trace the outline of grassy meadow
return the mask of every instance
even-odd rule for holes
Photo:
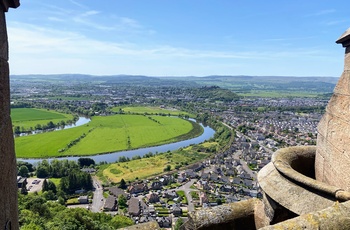
[[[11,109],[11,117],[13,125],[14,128],[16,126],[23,127],[28,130],[31,126],[33,130],[37,124],[44,125],[46,125],[51,120],[54,124],[58,123],[63,120],[65,121],[73,119],[73,116],[69,114],[60,113],[55,111],[42,109],[28,108],[14,108],[16,109]]]
[[[130,115],[115,115],[113,116],[102,116],[94,117],[88,124],[74,128],[63,130],[15,138],[15,144],[17,157],[24,158],[42,158],[49,157],[93,155],[103,153],[133,149],[164,144],[178,141],[189,137],[185,135],[196,129],[197,133],[192,132],[191,136],[198,136],[202,131],[197,124],[176,117],[156,116]]]
[[[119,112],[120,108],[121,109],[126,113],[130,113],[145,114],[143,113],[152,114],[164,114],[168,115],[169,114],[173,116],[177,116],[181,114],[183,115],[187,115],[190,117],[194,117],[194,115],[186,112],[174,109],[163,108],[157,107],[144,107],[137,106],[133,107],[116,107],[112,109],[115,112]]]
[[[133,160],[126,162],[122,162],[111,164],[101,165],[98,172],[98,176],[103,182],[107,183],[111,182],[118,183],[123,179],[126,181],[135,181],[133,180],[148,178],[148,177],[162,173],[167,165],[171,165],[171,170],[175,169],[176,166],[184,166],[196,162],[205,158],[210,154],[207,150],[211,147],[216,147],[218,143],[214,142],[207,142],[194,146],[190,146],[185,149],[181,149],[176,151],[159,154],[152,157]]]

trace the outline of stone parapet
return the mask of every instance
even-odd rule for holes
[[[247,200],[234,203],[226,204],[220,206],[209,208],[204,208],[200,210],[193,212],[189,213],[188,221],[180,228],[183,230],[196,230],[194,229],[203,230],[214,230],[231,229],[236,230],[240,229],[249,230],[255,230],[256,228],[255,221],[261,221],[260,216],[258,212],[262,206],[262,202],[257,198]]]
[[[162,229],[160,227],[156,221],[152,221],[150,222],[143,223],[141,224],[133,225],[128,227],[120,228],[122,230],[158,230]]]
[[[317,230],[346,230],[350,229],[350,201],[342,203],[336,203],[332,205],[332,206],[322,210],[309,213],[300,216],[280,223],[262,228],[259,230],[273,230],[292,229],[296,230],[300,229]]]

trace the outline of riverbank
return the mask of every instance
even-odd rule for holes
[[[76,160],[82,157],[88,157],[94,159],[96,163],[102,162],[106,162],[111,163],[116,161],[120,156],[124,156],[132,158],[132,157],[137,155],[142,156],[150,152],[154,153],[161,152],[167,152],[168,150],[172,151],[181,148],[194,144],[198,144],[213,137],[215,132],[211,127],[205,127],[201,124],[196,124],[203,129],[203,133],[197,137],[173,143],[166,144],[158,146],[149,147],[141,148],[133,150],[119,151],[113,151],[110,153],[98,155],[90,156],[92,155],[68,156],[63,156],[58,158],[61,159]],[[22,160],[26,161],[30,163],[34,163],[43,160],[41,159],[46,159],[50,160],[55,159],[54,157],[38,158],[34,159],[29,157],[27,158],[23,158],[19,157],[18,160]],[[70,129],[73,130],[75,129]]]

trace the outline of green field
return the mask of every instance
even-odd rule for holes
[[[182,149],[157,155],[149,158],[145,158],[134,160],[127,162],[122,162],[111,164],[104,165],[100,166],[98,173],[99,179],[107,183],[111,182],[118,183],[123,179],[126,181],[133,181],[138,179],[142,179],[162,173],[167,165],[171,165],[171,170],[175,169],[176,166],[184,166],[196,162],[205,158],[210,154],[205,151],[206,148],[216,144],[215,142],[213,143],[205,143],[197,145],[196,147],[190,146],[185,149]]]
[[[191,133],[191,136],[199,136],[203,130],[197,124],[176,117],[156,116],[129,115],[116,115],[112,116],[103,116],[93,117],[90,123],[79,127],[57,131],[15,138],[16,153],[19,158],[42,158],[49,157],[93,155],[103,153],[133,149],[164,144],[190,138],[187,134]],[[196,134],[190,131],[196,130]]]
[[[22,127],[28,130],[31,126],[33,130],[37,124],[44,125],[45,125],[50,121],[51,121],[55,124],[56,124],[63,120],[65,121],[73,119],[73,116],[69,114],[65,114],[50,110],[41,109],[27,108],[14,108],[16,109],[11,109],[11,115],[13,126],[13,127],[17,126]]]
[[[173,116],[184,115],[188,115],[189,117],[193,117],[195,116],[186,112],[174,109],[165,108],[155,107],[140,107],[136,106],[134,107],[116,107],[112,109],[115,112],[119,112],[121,108],[125,113],[130,113],[145,114],[143,113],[152,114],[164,114],[168,115],[169,114]]]

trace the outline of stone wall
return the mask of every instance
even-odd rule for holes
[[[19,5],[19,1],[2,0],[0,3],[0,75],[0,229],[5,229],[7,230],[19,228],[18,223],[17,187],[16,178],[17,173],[15,152],[14,149],[14,141],[12,129],[12,125],[10,115],[10,97],[9,76],[8,53],[8,44],[5,14],[9,7],[16,7]]]
[[[327,106],[326,111],[318,126],[318,130],[317,149],[315,163],[315,169],[316,179],[331,185],[339,187],[350,192],[350,175],[349,171],[350,159],[350,147],[349,143],[350,137],[350,49],[349,45],[350,37],[350,30],[347,30],[337,42],[343,44],[346,48],[345,55],[344,70],[335,88],[334,93]]]

